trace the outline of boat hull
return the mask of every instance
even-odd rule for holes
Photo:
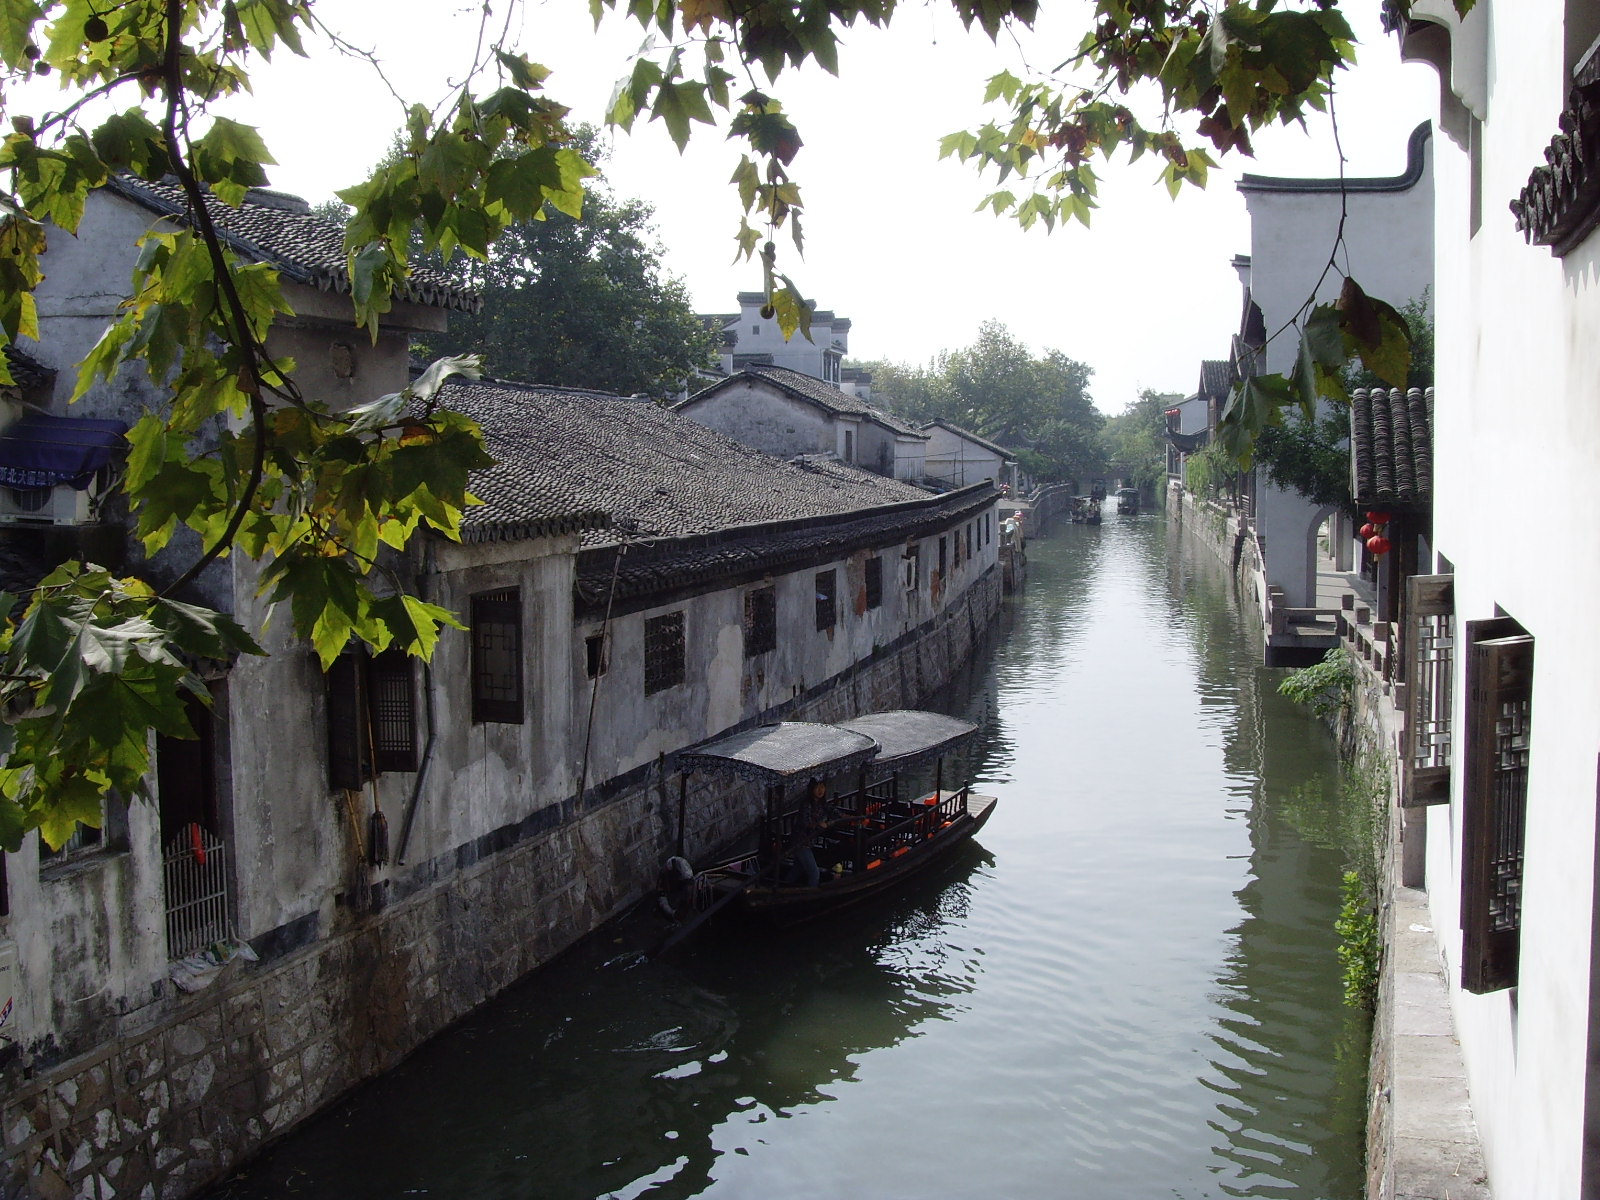
[[[996,798],[969,794],[967,811],[941,830],[896,857],[886,859],[875,869],[859,871],[814,886],[794,885],[752,885],[743,880],[730,885],[743,887],[739,902],[747,913],[779,926],[799,924],[879,896],[944,859],[981,829],[995,809]]]

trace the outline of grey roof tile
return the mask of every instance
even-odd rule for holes
[[[209,195],[206,203],[213,221],[236,252],[252,260],[269,263],[297,282],[344,294],[350,291],[343,228],[336,222],[315,215],[302,199],[284,194],[255,189],[236,209]],[[476,292],[427,267],[413,267],[399,298],[416,304],[475,312],[482,303]],[[189,202],[180,185],[172,180],[150,182],[119,174],[108,181],[110,190],[158,214],[188,223]]]
[[[1358,505],[1410,508],[1427,508],[1432,502],[1432,454],[1431,431],[1435,389],[1356,389],[1351,398],[1351,438],[1355,499]]]
[[[474,475],[471,490],[486,503],[468,510],[464,522],[468,536],[483,538],[523,536],[517,531],[551,521],[582,529],[585,546],[617,541],[618,532],[603,532],[608,525],[632,538],[677,538],[715,533],[743,526],[846,513],[929,498],[924,490],[835,461],[787,462],[740,443],[665,407],[603,393],[498,382],[455,381],[447,386],[441,401],[479,421],[498,465]]]

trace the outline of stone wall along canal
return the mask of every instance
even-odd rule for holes
[[[272,1151],[214,1197],[500,1197],[949,1198],[1289,1197],[1312,1200],[1359,1197],[1365,1049],[1361,1019],[1342,1007],[1333,933],[1343,856],[1332,847],[1337,770],[1331,738],[1309,716],[1278,698],[1217,561],[1172,543],[1162,516],[1108,517],[1100,528],[1066,525],[1032,543],[1029,587],[965,685],[943,703],[986,724],[972,764],[1001,806],[977,843],[938,877],[918,881],[884,905],[779,936],[717,930],[657,963],[639,963],[634,944],[654,932],[641,915],[558,960]]]

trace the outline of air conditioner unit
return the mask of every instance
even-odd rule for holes
[[[0,485],[0,524],[75,525],[88,523],[91,515],[90,494],[87,489],[81,490],[64,484],[52,487],[27,489]]]

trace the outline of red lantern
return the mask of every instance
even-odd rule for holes
[[[1390,514],[1380,511],[1370,511],[1366,513],[1367,520],[1375,524],[1382,525],[1388,523],[1390,519]]]
[[[1378,527],[1370,523],[1363,525],[1359,531],[1359,536],[1364,542],[1379,533]]]
[[[1391,542],[1380,534],[1367,539],[1366,545],[1368,552],[1377,557],[1381,556],[1390,550]]]

